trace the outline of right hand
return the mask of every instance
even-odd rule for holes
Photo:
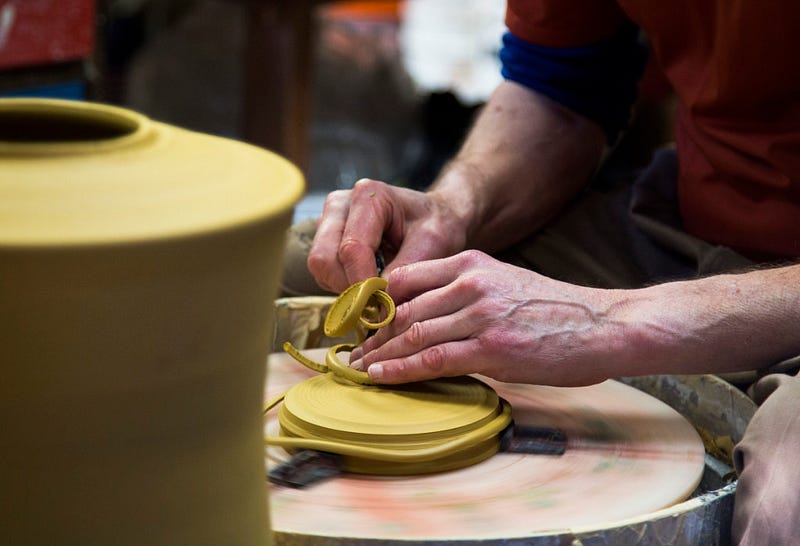
[[[384,255],[387,273],[397,267],[423,260],[447,257],[464,249],[466,238],[464,223],[449,202],[435,192],[422,192],[390,185],[376,180],[362,179],[350,190],[338,190],[328,194],[308,258],[308,269],[321,287],[332,292],[341,292],[350,285],[376,274],[375,254],[380,249]]]
[[[564,283],[497,260],[482,252],[471,250],[444,259],[421,262],[397,269],[389,275],[387,290],[397,307],[394,320],[354,349],[350,355],[350,367],[368,372],[373,382],[385,384],[403,383],[478,373],[500,381],[563,386],[582,386],[599,382],[616,375],[618,368],[630,362],[626,334],[639,332],[637,324],[627,319],[632,307],[639,302],[632,292],[596,289]]]

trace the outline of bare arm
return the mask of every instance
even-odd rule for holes
[[[574,113],[557,103],[513,82],[504,82],[496,90],[485,106],[457,156],[448,166],[432,188],[431,193],[456,204],[465,220],[466,247],[492,252],[512,244],[541,227],[581,191],[599,164],[605,146],[605,136],[600,126]]]
[[[584,385],[619,376],[664,373],[716,373],[759,369],[800,354],[800,265],[662,284],[635,290],[604,290],[571,285],[493,260],[474,250],[446,259],[414,264],[397,270],[389,276],[389,292],[400,303],[395,321],[354,351],[352,366],[367,370],[376,381],[393,383],[478,372],[506,381],[561,385]]]
[[[487,102],[457,157],[451,162],[430,190],[424,193],[396,187],[374,180],[362,179],[350,190],[333,192],[328,196],[308,260],[309,269],[321,286],[334,292],[343,290],[350,284],[375,274],[375,251],[382,246],[389,261],[386,271],[415,262],[451,256],[467,248],[476,248],[491,252],[510,245],[543,225],[582,189],[597,167],[603,151],[605,139],[602,129],[596,124],[513,82],[503,82]]]
[[[669,283],[623,293],[617,308],[623,323],[634,326],[618,333],[628,346],[629,359],[622,373],[632,369],[639,373],[670,373],[729,372],[761,369],[800,354],[800,264],[778,268],[758,270],[745,273],[721,275],[696,280]]]

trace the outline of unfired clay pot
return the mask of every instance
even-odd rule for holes
[[[270,538],[265,484],[261,413],[266,357],[271,345],[273,300],[276,295],[286,229],[304,186],[300,172],[280,157],[252,146],[170,127],[123,109],[89,103],[28,99],[0,100],[0,526],[3,544],[266,544]]]

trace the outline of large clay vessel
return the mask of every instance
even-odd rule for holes
[[[256,545],[270,542],[264,468],[261,414],[266,357],[271,345],[273,300],[276,295],[286,229],[303,190],[302,175],[290,163],[271,153],[245,144],[173,128],[124,109],[89,103],[22,99],[0,100],[0,544]]]

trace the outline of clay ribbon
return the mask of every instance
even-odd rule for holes
[[[351,351],[367,338],[366,330],[376,330],[389,324],[395,317],[395,303],[385,290],[388,281],[379,277],[372,277],[352,285],[339,295],[332,304],[326,316],[324,324],[324,334],[329,337],[341,337],[355,328],[359,335],[359,343],[344,343],[335,345],[327,351],[325,363],[315,362],[304,355],[288,341],[284,343],[283,349],[296,360],[310,369],[323,373],[331,372],[354,383],[365,385],[374,385],[368,374],[350,367],[339,360],[337,353]],[[386,313],[385,319],[379,321],[382,307]]]
[[[381,444],[380,438],[372,438],[369,446],[356,442],[348,442],[310,435],[266,437],[266,444],[290,448],[315,449],[368,460],[413,464],[417,472],[430,472],[452,467],[453,461],[443,458],[458,452],[463,454],[463,461],[481,460],[496,452],[499,446],[499,439],[486,445],[488,440],[496,437],[511,423],[511,406],[495,397],[482,398],[484,405],[493,399],[496,407],[484,407],[480,404],[474,409],[480,416],[473,422],[465,422],[463,427],[456,427],[458,434],[448,428],[428,439],[427,443],[414,449],[398,449],[396,436],[391,443]],[[389,324],[395,317],[395,303],[385,291],[387,284],[385,279],[374,277],[352,285],[337,297],[328,311],[324,324],[324,333],[330,337],[341,337],[355,328],[359,335],[359,343],[344,343],[332,346],[326,353],[325,363],[315,362],[304,355],[288,341],[283,346],[284,350],[297,361],[320,374],[330,372],[338,379],[343,378],[356,385],[374,385],[367,373],[351,368],[339,360],[337,353],[352,350],[367,338],[366,330],[376,330]],[[450,401],[449,411],[468,418],[475,416],[464,410],[459,394],[465,389],[447,391],[443,386],[443,401]],[[269,401],[264,410],[265,414],[285,398],[286,392]],[[487,390],[491,389],[476,381],[466,389],[476,389],[478,385]],[[363,472],[368,467],[360,467]]]

